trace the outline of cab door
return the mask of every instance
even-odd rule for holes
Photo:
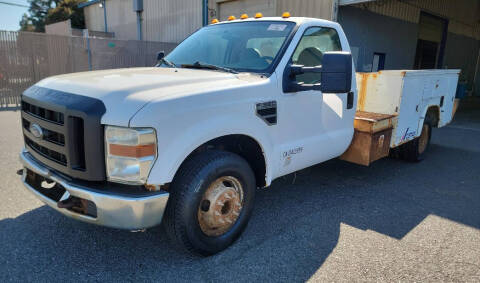
[[[278,167],[279,175],[287,174],[341,155],[347,148],[350,143],[353,133],[353,116],[355,112],[353,93],[323,93],[319,90],[309,90],[293,92],[285,92],[281,82],[285,79],[285,74],[278,74],[280,94],[278,101],[279,105],[278,122],[279,129],[277,140],[281,142],[278,150],[279,160]],[[287,64],[310,66],[321,66],[323,54],[328,51],[342,51],[342,44],[336,29],[331,27],[311,26],[304,29],[293,52],[284,54],[289,57]],[[296,76],[295,81],[307,84],[315,84],[320,82],[321,73],[307,73]]]

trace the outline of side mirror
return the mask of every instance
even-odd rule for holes
[[[161,51],[157,53],[157,62],[161,60],[165,57],[165,52],[163,51]]]
[[[343,93],[350,92],[351,88],[352,66],[352,58],[350,53],[344,52],[324,52],[321,66],[307,67],[300,65],[288,65],[285,70],[283,80],[283,91],[286,93],[310,90],[318,90],[327,93]],[[309,84],[297,81],[295,76],[309,73],[319,73],[320,83]]]
[[[321,87],[322,92],[329,93],[346,93],[351,91],[352,65],[352,58],[351,53],[343,52],[326,52],[323,57],[322,64]]]

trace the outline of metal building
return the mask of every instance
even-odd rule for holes
[[[357,70],[366,72],[384,69],[417,69],[440,68],[462,68],[461,81],[465,82],[469,90],[480,96],[479,48],[480,44],[480,0],[474,0],[207,0],[143,0],[142,31],[144,40],[178,43],[205,23],[214,18],[224,20],[231,15],[239,16],[244,12],[251,16],[260,11],[265,16],[278,16],[287,10],[294,16],[315,17],[338,21],[342,24],[350,43]],[[137,31],[136,14],[133,9],[133,0],[92,0],[83,4],[87,28],[91,30],[105,31],[105,12],[108,25],[108,32],[114,32],[117,39],[137,39]]]
[[[338,13],[338,21],[342,24],[351,45],[357,71],[374,71],[384,69],[416,69],[457,68],[462,70],[460,80],[466,83],[468,89],[480,96],[480,71],[479,67],[480,27],[480,0],[399,0],[359,1],[345,0],[340,2],[340,7]],[[349,4],[356,2],[364,3]]]
[[[150,41],[156,41],[178,43],[202,26],[202,0],[143,0],[142,27],[143,40]],[[137,39],[137,15],[133,7],[134,0],[92,0],[79,5],[84,8],[85,20],[87,29],[95,31],[113,32],[116,39]],[[105,23],[107,23],[107,30],[105,30]]]

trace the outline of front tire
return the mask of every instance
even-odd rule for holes
[[[175,243],[192,253],[207,256],[220,252],[233,243],[241,234],[245,228],[252,213],[256,186],[255,176],[247,162],[241,157],[233,153],[213,150],[209,150],[193,157],[182,165],[170,188],[170,195],[163,222],[168,235]]]

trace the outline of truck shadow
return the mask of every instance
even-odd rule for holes
[[[480,151],[463,150],[458,148],[433,143],[426,160],[415,164],[392,159],[380,160],[368,168],[351,164],[338,160],[332,160],[275,181],[271,188],[258,190],[253,217],[245,233],[234,245],[221,254],[207,258],[193,257],[177,251],[167,240],[161,227],[151,229],[144,233],[133,233],[81,223],[62,216],[47,207],[43,206],[16,217],[0,221],[0,275],[0,281],[11,280],[85,280],[120,281],[133,280],[199,281],[294,281],[307,281],[322,265],[338,244],[341,222],[362,230],[372,230],[400,240],[431,213],[475,228],[480,229],[480,193],[478,189],[478,168],[471,168],[480,158]],[[450,176],[444,172],[456,172]]]

